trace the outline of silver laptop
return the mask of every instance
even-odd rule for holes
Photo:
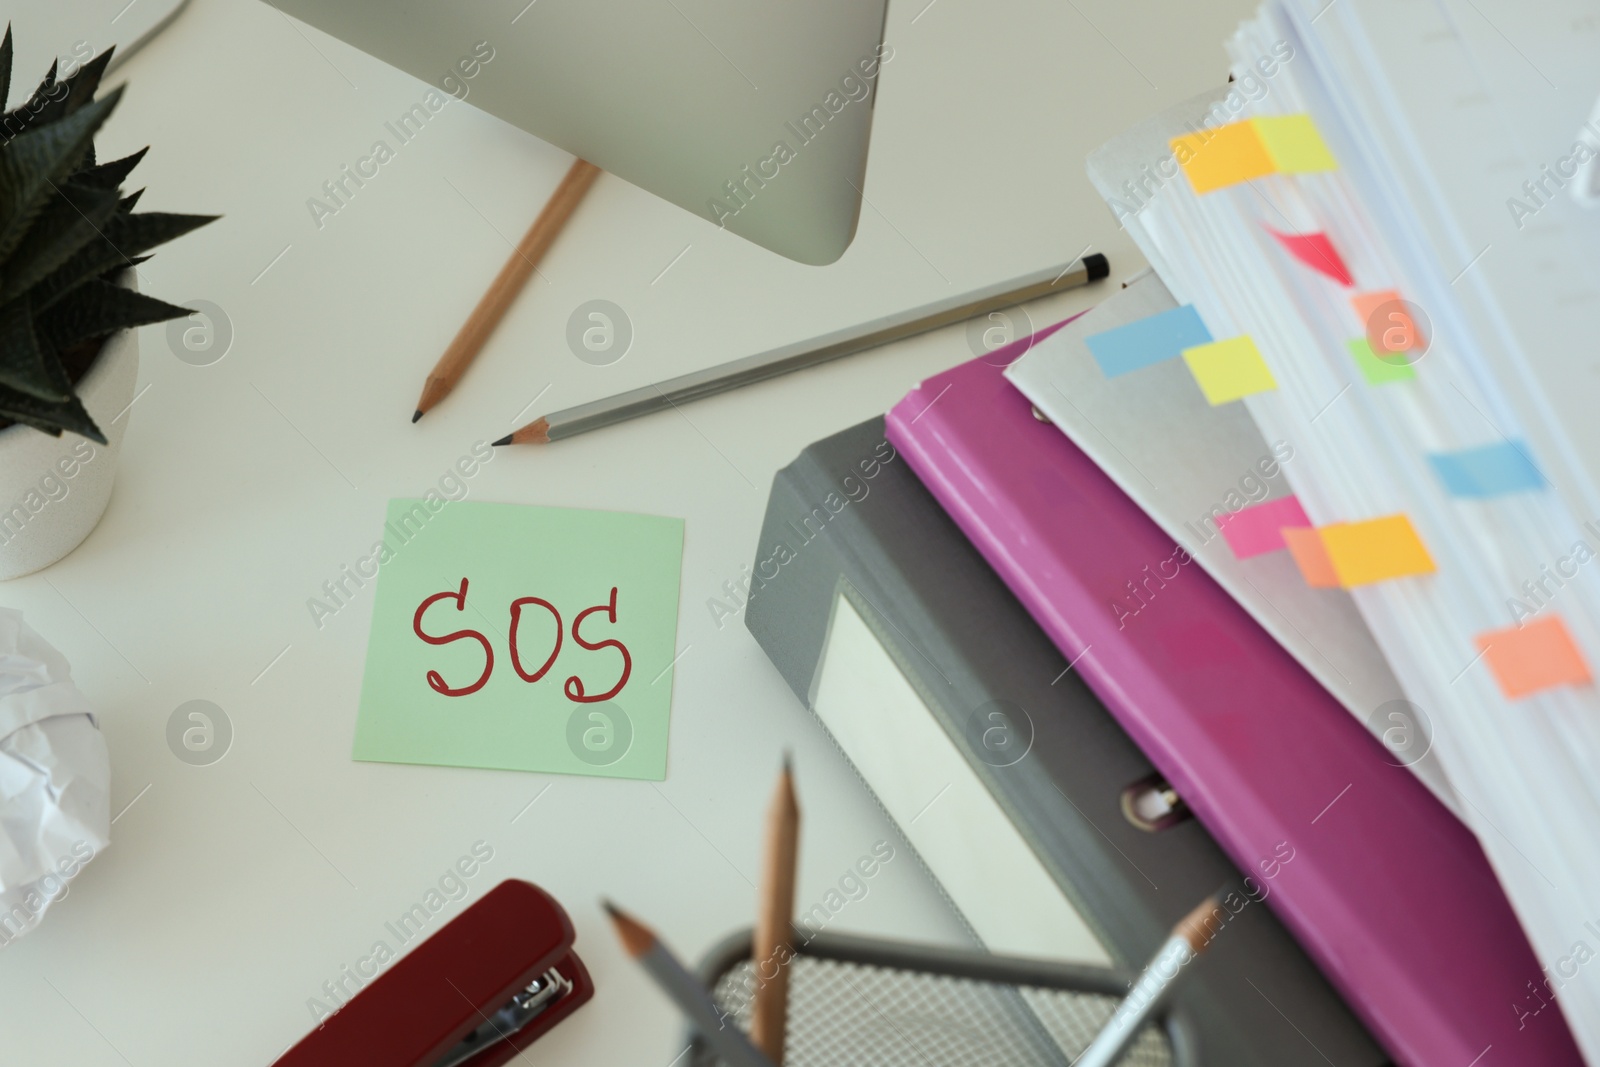
[[[877,81],[894,51],[881,41],[887,0],[277,0],[270,4],[740,236],[794,260],[819,265],[834,262],[849,245],[856,227]]]

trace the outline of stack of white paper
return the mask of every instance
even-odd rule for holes
[[[1242,405],[1209,407],[1182,362],[1166,361],[1129,375],[1107,378],[1092,358],[1084,338],[1176,307],[1160,278],[1146,274],[1055,333],[1008,367],[1005,375],[1094,461],[1328,690],[1385,743],[1396,766],[1410,766],[1439,799],[1459,815],[1459,806],[1431,744],[1431,724],[1418,719],[1413,709],[1395,706],[1404,693],[1347,592],[1309,588],[1286,552],[1266,552],[1241,558],[1217,525],[1216,516],[1291,496],[1283,474],[1299,457],[1293,439],[1266,440]],[[1123,603],[1123,625],[1135,625],[1152,590],[1136,589]]]
[[[1566,3],[1514,9],[1459,0],[1282,0],[1268,5],[1229,42],[1237,82],[1204,126],[1265,118],[1233,141],[1205,131],[1174,159],[1171,116],[1136,130],[1091,158],[1090,173],[1179,303],[1192,305],[1221,350],[1190,353],[1163,368],[1252,416],[1262,442],[1292,441],[1296,456],[1281,472],[1315,530],[1298,568],[1303,581],[1333,581],[1365,622],[1408,699],[1424,710],[1459,813],[1478,835],[1547,970],[1529,981],[1555,991],[1586,1057],[1600,1064],[1600,968],[1581,965],[1600,953],[1590,926],[1600,917],[1600,696],[1591,677],[1600,659],[1600,371],[1591,340],[1600,319],[1600,213],[1585,213],[1561,187],[1600,146],[1600,131],[1584,127],[1600,85],[1600,41]],[[1309,649],[1244,586],[1242,560],[1199,558],[1359,716],[1372,696],[1330,674],[1319,647],[1363,649],[1360,635]],[[1012,373],[1038,404],[1068,370],[1047,345]],[[1044,404],[1087,449],[1098,409],[1056,401]],[[1146,456],[1149,486],[1178,484],[1183,466]],[[1123,485],[1160,518],[1160,493],[1125,474]],[[1237,175],[1197,192],[1231,152]],[[1323,607],[1324,625],[1344,609]]]

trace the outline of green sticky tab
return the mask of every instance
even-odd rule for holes
[[[1395,382],[1413,380],[1415,376],[1414,366],[1408,363],[1391,363],[1378,358],[1366,339],[1354,339],[1346,343],[1366,382],[1375,386]],[[1389,358],[1400,360],[1405,354],[1397,353]]]
[[[683,537],[682,519],[612,512],[444,500],[392,500],[384,524],[370,636],[353,749],[356,760],[460,766],[661,780],[665,778]]]

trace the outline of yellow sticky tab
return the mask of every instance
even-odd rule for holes
[[[1337,164],[1308,114],[1260,117],[1174,138],[1169,144],[1196,193],[1204,193],[1275,173],[1296,174],[1336,169]]]
[[[1292,174],[1336,170],[1337,164],[1308,114],[1295,115],[1257,117],[1250,121],[1277,173]]]
[[[1182,355],[1192,374],[1210,404],[1216,406],[1250,395],[1276,389],[1276,382],[1251,338],[1245,335],[1182,350]]]
[[[1171,141],[1172,150],[1196,192],[1201,193],[1261,177],[1274,172],[1275,166],[1255,128],[1247,121],[1175,138]]]
[[[1340,583],[1346,589],[1386,580],[1435,572],[1437,567],[1406,515],[1398,514],[1371,520],[1338,524],[1318,529]]]

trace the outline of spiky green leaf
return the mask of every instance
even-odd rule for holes
[[[71,390],[52,350],[39,337],[28,300],[26,296],[0,306],[0,384],[45,401],[63,401],[71,395]]]
[[[66,79],[41,88],[23,109],[19,118],[24,128],[31,129],[54,123],[71,114],[92,99],[109,58],[109,52],[86,63]]]
[[[147,213],[115,216],[105,225],[102,236],[97,237],[36,286],[33,294],[35,307],[40,311],[50,306],[73,288],[116,268],[129,266],[134,256],[212,221],[215,217],[151,212]]]
[[[60,187],[60,192],[49,200],[11,256],[0,264],[0,303],[12,300],[26,291],[98,236],[120,206],[116,189],[85,188],[71,180]]]
[[[112,55],[108,50],[60,80],[56,64],[24,104],[0,116],[0,429],[10,421],[57,435],[67,429],[103,443],[106,439],[75,395],[73,379],[99,349],[99,340],[118,330],[186,316],[188,310],[141,294],[118,284],[127,270],[148,258],[148,250],[213,220],[209,217],[134,212],[142,191],[121,198],[121,186],[146,151],[97,166],[92,137],[120,100],[120,89],[94,99]],[[0,41],[0,110],[8,104],[14,49],[9,27]]]
[[[63,430],[74,432],[102,444],[108,444],[107,439],[75,396],[61,402],[43,401],[0,385],[0,418],[7,418],[57,436]]]
[[[57,80],[57,66],[53,64],[45,79],[25,104],[5,115],[0,123],[0,139],[10,139],[28,130],[51,124],[73,113],[93,99],[111,57],[110,49],[85,64],[64,80]],[[91,146],[88,161],[93,164],[93,150]]]
[[[0,258],[9,255],[22,239],[33,220],[42,209],[52,191],[63,182],[89,148],[93,135],[120,100],[120,87],[110,94],[83,107],[60,121],[21,134],[0,147]]]
[[[59,67],[59,60],[53,60],[51,65],[46,74],[27,101],[12,113],[28,110],[36,111],[43,107],[53,96],[55,88],[58,83],[57,78]]]
[[[137,152],[123,158],[77,171],[73,176],[73,180],[81,184],[101,188],[118,188],[127,177],[148,152],[148,146]]]
[[[38,420],[14,411],[7,411],[0,407],[0,429],[6,428],[7,420],[12,423],[28,426],[54,437],[61,437],[62,427]]]
[[[145,295],[128,288],[97,279],[83,284],[37,319],[37,331],[42,342],[58,351],[85,339],[101,337],[118,330],[188,316],[189,310]]]
[[[107,49],[84,64],[71,76],[64,83],[68,90],[58,105],[59,110],[41,117],[43,121],[52,121],[73,113],[93,100],[99,88],[101,80],[114,52],[114,46]]]
[[[4,109],[9,93],[13,60],[13,44],[10,24],[8,22],[3,41],[0,41],[0,110]]]
[[[61,92],[56,79],[57,65],[54,61],[44,79],[24,103],[0,117],[0,140],[8,141],[29,129],[40,112]]]

